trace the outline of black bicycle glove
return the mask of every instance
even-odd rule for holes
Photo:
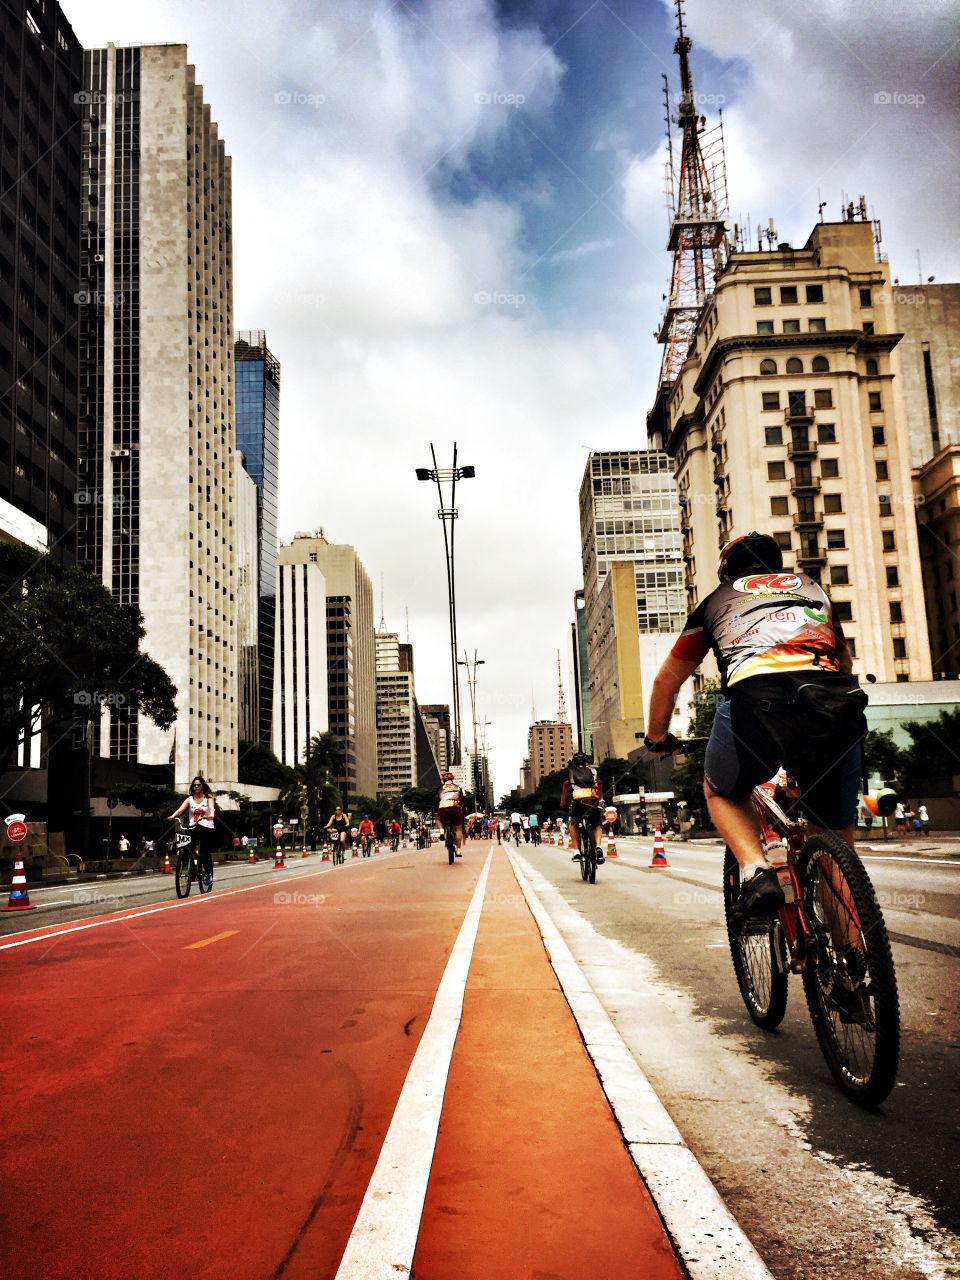
[[[648,737],[644,737],[644,744],[649,751],[662,757],[672,755],[680,750],[681,745],[678,739],[672,733],[668,733],[662,739],[654,740]]]

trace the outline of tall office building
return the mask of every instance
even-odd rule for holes
[[[574,592],[574,621],[571,625],[571,668],[575,710],[576,748],[588,754],[592,754],[592,701],[589,680],[589,660],[585,596],[582,588]]]
[[[100,576],[119,602],[138,605],[146,621],[146,649],[166,670],[177,688],[178,720],[169,731],[122,709],[104,710],[95,751],[122,761],[174,765],[176,784],[183,787],[196,771],[223,784],[237,778],[237,676],[231,197],[231,163],[182,44],[89,50],[84,53],[83,162],[80,341],[81,355],[80,453],[82,485],[103,499],[79,509],[78,560]]]
[[[0,450],[0,536],[48,549],[56,559],[69,564],[74,557],[75,502],[96,503],[100,495],[77,484],[78,306],[84,306],[79,284],[81,135],[78,96],[82,87],[82,48],[56,0],[9,0],[0,10],[3,94],[0,98]]]
[[[393,797],[417,784],[417,757],[415,701],[411,646],[400,644],[398,634],[387,631],[383,623],[376,634],[376,705],[378,780],[377,797]]]
[[[451,715],[449,704],[421,704],[420,709],[425,727],[437,765],[441,772],[449,769],[452,756]]]
[[[326,584],[328,727],[344,744],[345,768],[337,782],[346,800],[358,795],[375,797],[378,783],[377,752],[375,645],[372,586],[368,575],[352,546],[328,543],[321,530],[314,533],[297,533],[290,545],[281,547],[281,562],[317,564]]]
[[[291,546],[280,546],[276,574],[277,605],[273,663],[274,687],[268,704],[273,708],[272,749],[281,762],[291,767],[304,763],[306,750],[312,738],[330,728],[327,668],[327,586],[323,572],[299,536]]]
[[[524,764],[525,770],[529,760],[529,789],[534,791],[544,777],[561,769],[568,763],[573,750],[572,728],[569,723],[540,720],[531,725],[528,732],[528,757]]]
[[[891,355],[891,366],[899,384],[903,427],[909,438],[911,465],[921,468],[944,448],[960,444],[960,283],[893,286],[890,296],[893,305],[890,319],[902,337]]]
[[[267,347],[265,331],[239,331],[235,345],[236,444],[245,469],[257,485],[257,572],[259,587],[258,622],[259,707],[257,736],[265,746],[270,743],[274,710],[272,706],[275,613],[276,607],[277,520],[279,456],[280,363]]]
[[[909,444],[896,353],[902,309],[892,304],[888,264],[877,254],[870,222],[819,223],[801,250],[782,244],[770,251],[734,251],[703,311],[680,374],[662,396],[648,426],[673,458],[679,488],[688,602],[703,598],[716,584],[717,549],[732,535],[754,529],[771,533],[782,547],[787,568],[799,568],[824,582],[854,653],[856,671],[872,673],[882,682],[930,679],[931,663],[921,577]]]
[[[234,469],[235,483],[234,524],[236,551],[236,647],[238,690],[237,695],[238,740],[244,743],[259,741],[258,709],[260,704],[258,651],[259,646],[258,507],[257,487],[253,479],[245,470],[237,452]]]

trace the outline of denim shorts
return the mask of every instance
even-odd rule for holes
[[[861,743],[824,742],[794,703],[794,686],[782,677],[755,676],[733,687],[730,698],[717,709],[705,756],[704,775],[711,789],[722,798],[743,799],[760,783],[770,780],[781,766],[795,777],[801,791],[801,807],[815,824],[835,831],[855,824],[862,769]]]

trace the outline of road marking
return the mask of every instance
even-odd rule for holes
[[[334,1280],[391,1280],[410,1275],[434,1153],[448,1072],[461,1017],[464,991],[477,933],[493,851],[487,857],[437,991],[430,1017],[410,1066],[376,1164]]]
[[[186,945],[183,949],[199,949],[236,935],[240,931],[236,930],[229,930],[191,944]]]
[[[772,1276],[684,1140],[592,988],[559,931],[514,858],[508,851],[517,880],[538,926],[546,950],[565,997],[574,1016],[634,1163],[645,1183],[692,1280],[724,1280],[734,1274],[740,1280],[772,1280]],[[585,930],[592,927],[570,910]],[[534,868],[524,859],[524,865],[536,876]]]
[[[960,861],[954,860],[945,860],[893,855],[870,855],[857,853],[862,861],[878,862],[883,863],[893,861],[908,863],[915,867],[932,866],[942,866],[960,869]]]
[[[52,939],[58,939],[66,935],[113,924],[123,923],[164,912],[223,900],[227,897],[275,886],[282,881],[268,879],[258,884],[174,902],[161,906],[137,910],[132,914],[114,913],[83,924],[60,927],[41,926],[51,931],[40,933],[28,930],[29,936],[18,935],[14,941],[0,943],[0,951]],[[305,872],[297,870],[295,874],[284,877],[283,884],[292,879],[308,878],[332,873],[337,868],[331,867]],[[376,865],[367,860],[351,864],[344,864],[345,868]],[[402,856],[389,854],[383,856],[390,858]]]

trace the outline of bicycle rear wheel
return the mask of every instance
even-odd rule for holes
[[[177,856],[175,875],[175,886],[177,898],[185,898],[189,895],[193,878],[192,856],[188,853],[182,853]]]
[[[850,1100],[867,1107],[877,1106],[888,1096],[896,1079],[900,1037],[899,1003],[894,965],[884,919],[868,876],[855,852],[839,836],[819,831],[805,842],[799,860],[804,907],[817,943],[803,972],[805,994],[817,1039],[835,1081]]]
[[[454,835],[451,827],[448,826],[446,836],[446,844],[448,855],[448,863],[452,865],[455,861],[456,847]]]
[[[754,1022],[765,1030],[776,1030],[784,1017],[787,1001],[786,949],[779,920],[753,919],[736,926],[731,919],[731,909],[740,892],[740,868],[728,847],[725,851],[723,878],[725,916],[734,970],[740,992],[748,1012]]]

